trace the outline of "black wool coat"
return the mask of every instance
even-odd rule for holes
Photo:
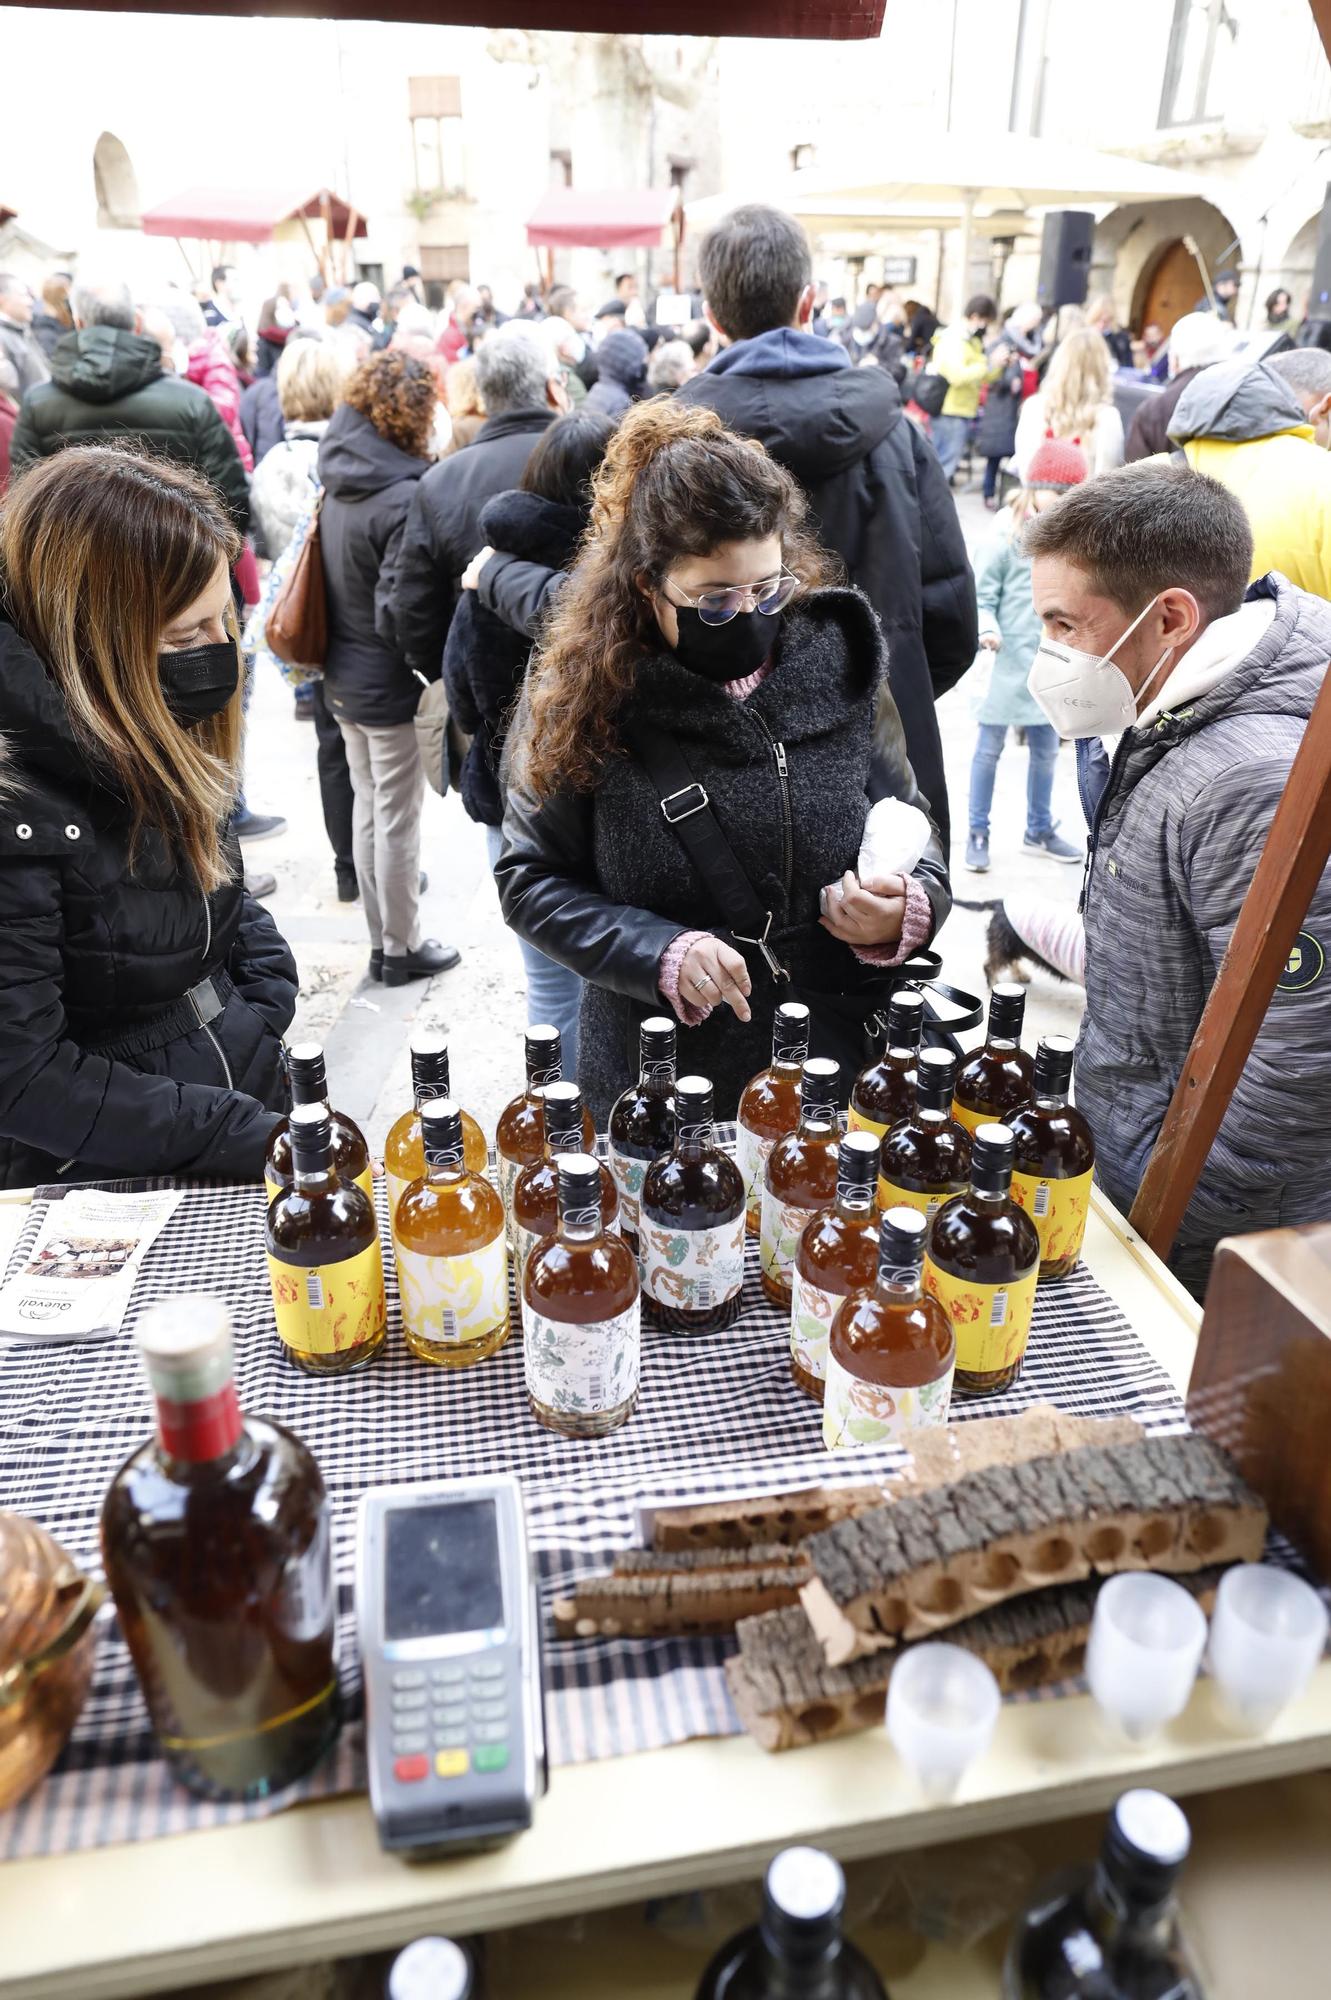
[[[319,448],[318,469],[324,492],[319,521],[328,615],[328,647],[325,659],[324,694],[331,713],[352,723],[373,726],[401,725],[413,720],[422,688],[398,646],[384,608],[391,595],[394,566],[409,508],[430,461],[409,455],[382,437],[365,415],[344,403],[336,410]],[[438,679],[438,661],[427,678]]]
[[[851,589],[814,592],[783,616],[770,675],[742,704],[687,668],[667,649],[644,657],[622,723],[643,720],[673,734],[771,920],[771,944],[813,1006],[812,994],[866,994],[883,976],[820,926],[819,891],[855,865],[868,807],[876,799],[893,795],[926,808],[908,762],[900,718],[887,686],[882,635],[866,598]],[[580,1069],[598,1125],[637,1070],[637,1023],[664,1005],[657,983],[661,955],[681,931],[712,930],[734,944],[712,895],[661,812],[658,792],[637,759],[623,752],[608,758],[594,792],[561,791],[542,803],[511,787],[496,878],[505,919],[521,936],[583,977]],[[722,1006],[699,1028],[680,1030],[679,1065],[713,1079],[718,1118],[733,1117],[744,1083],[770,1059],[772,1010],[782,995],[759,952],[740,944],[753,981],[752,1021],[745,1026]],[[936,835],[915,872],[933,907],[936,928],[951,907],[945,860]],[[784,745],[790,796],[790,847],[786,852],[783,792],[775,752]]]
[[[298,977],[294,959],[270,916],[243,888],[238,842],[226,837],[234,879],[206,898],[158,831],[148,830],[131,867],[129,808],[76,739],[63,701],[39,659],[11,625],[0,619],[0,752],[4,777],[0,819],[0,1186],[152,1175],[259,1177],[269,1136],[285,1103],[279,1044],[293,1016]],[[169,1035],[162,1019],[168,1009],[206,976],[214,975],[226,1003],[209,1027]]]

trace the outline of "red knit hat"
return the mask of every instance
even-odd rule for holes
[[[1084,482],[1090,476],[1086,456],[1077,441],[1047,437],[1039,446],[1029,462],[1024,482],[1027,489],[1039,489],[1061,492]]]

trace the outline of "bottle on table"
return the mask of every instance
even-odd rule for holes
[[[823,1443],[832,1451],[904,1442],[908,1432],[947,1423],[958,1346],[952,1323],[938,1300],[921,1290],[928,1221],[917,1209],[896,1206],[883,1214],[878,1234],[876,1279],[871,1288],[847,1298],[834,1316],[829,1343],[823,1425]]]
[[[523,1325],[525,1382],[532,1415],[546,1427],[574,1437],[600,1437],[627,1421],[636,1406],[640,1373],[641,1341],[640,1281],[635,1256],[620,1236],[606,1233],[601,1210],[603,1166],[592,1156],[575,1151],[557,1155],[559,1219],[557,1233],[536,1243],[525,1272]]]
[[[1014,1141],[1012,1197],[1035,1222],[1041,1250],[1040,1280],[1058,1279],[1069,1275],[1080,1259],[1088,1218],[1095,1153],[1094,1139],[1087,1119],[1068,1101],[1075,1047],[1071,1037],[1052,1035],[1040,1039],[1035,1060],[1031,1103],[1008,1120]]]
[[[333,1166],[331,1117],[325,1103],[296,1104],[290,1115],[293,1184],[276,1195],[267,1212],[265,1236],[277,1331],[292,1361],[305,1372],[322,1375],[347,1373],[371,1363],[383,1345],[387,1323],[382,1254],[374,1206],[359,1185],[341,1182]]]
[[[374,1202],[373,1176],[368,1147],[360,1128],[347,1116],[329,1105],[324,1049],[318,1041],[306,1041],[292,1045],[285,1051],[292,1105],[311,1103],[328,1106],[332,1129],[333,1165],[343,1183],[354,1182]],[[265,1185],[269,1201],[293,1182],[289,1120],[283,1117],[270,1135],[265,1164]]]
[[[340,1720],[329,1502],[314,1456],[294,1434],[265,1418],[243,1415],[236,1397],[231,1320],[220,1300],[192,1295],[158,1304],[141,1315],[135,1337],[156,1404],[157,1434],[124,1463],[107,1492],[100,1519],[103,1562],[124,1637],[161,1747],[174,1775],[191,1791],[206,1798],[258,1799],[280,1790],[308,1772],[334,1740]]]
[[[1002,1973],[1002,2000],[1204,2000],[1202,1984],[1182,1934],[1176,1888],[1190,1849],[1190,1829],[1183,1811],[1166,1794],[1143,1788],[1123,1793],[1110,1814],[1100,1855],[1095,1864],[1065,1871],[1040,1891],[1013,1930]]]
[[[427,1936],[409,1943],[395,1958],[389,1970],[384,1991],[384,2000],[475,2000],[478,1991],[476,1966],[470,1948],[442,1936]]]
[[[947,1049],[922,1049],[917,1064],[916,1109],[890,1130],[881,1142],[878,1199],[879,1210],[902,1205],[916,1208],[931,1221],[946,1200],[968,1188],[971,1162],[971,1138],[952,1114],[957,1060]]]
[[[915,1106],[915,1077],[924,1017],[924,998],[917,990],[906,988],[894,995],[889,1004],[885,1046],[882,1055],[860,1073],[850,1094],[847,1129],[868,1131],[881,1140],[891,1128],[912,1112]]]
[[[559,1179],[554,1157],[559,1154],[587,1152],[585,1112],[581,1088],[575,1083],[561,1081],[543,1087],[540,1097],[543,1145],[539,1158],[522,1168],[514,1184],[513,1211],[514,1272],[518,1299],[525,1323],[525,1273],[530,1254],[539,1242],[556,1234],[559,1216]],[[600,1165],[601,1211],[605,1230],[614,1231],[618,1225],[618,1200],[612,1175],[607,1167]]]
[[[848,1132],[839,1143],[835,1201],[806,1222],[798,1245],[793,1270],[791,1329],[791,1373],[797,1385],[821,1401],[824,1393],[830,1328],[844,1297],[872,1287],[877,1269],[879,1239],[874,1205],[880,1142],[870,1131]]]
[[[384,1146],[390,1224],[395,1218],[397,1205],[406,1187],[424,1175],[425,1164],[420,1121],[420,1105],[427,1100],[451,1099],[451,1070],[447,1037],[435,1030],[421,1030],[414,1033],[410,1044],[413,1104],[401,1114],[390,1129]],[[480,1123],[467,1111],[461,1110],[466,1169],[473,1174],[484,1174],[488,1164],[488,1149]]]
[[[839,1135],[838,1095],[840,1064],[826,1057],[807,1060],[800,1082],[800,1118],[796,1129],[775,1142],[767,1161],[761,1209],[760,1264],[762,1290],[772,1302],[788,1310],[791,1305],[795,1254],[809,1216],[835,1199]]]
[[[638,1081],[623,1092],[611,1110],[607,1134],[610,1165],[619,1196],[621,1233],[635,1254],[638,1246],[638,1211],[642,1185],[649,1166],[674,1148],[677,1124],[675,1090],[677,1040],[675,1022],[665,1017],[650,1017],[639,1026],[640,1070]]]
[[[514,1184],[521,1169],[542,1157],[544,1133],[539,1091],[562,1078],[562,1040],[559,1029],[551,1025],[533,1025],[526,1030],[525,1045],[526,1088],[505,1107],[496,1127],[495,1149],[499,1187],[512,1247],[512,1201]],[[595,1133],[590,1113],[584,1113],[584,1151],[593,1149]]]
[[[956,1390],[973,1394],[992,1394],[1010,1385],[1020,1373],[1029,1335],[1040,1260],[1039,1238],[1033,1221],[1010,1196],[1014,1152],[1012,1132],[1001,1124],[985,1124],[973,1136],[970,1190],[946,1203],[934,1219],[926,1266],[926,1288],[939,1300],[952,1321],[957,1336]]]
[[[480,1362],[503,1346],[509,1335],[508,1253],[502,1202],[487,1177],[467,1169],[461,1110],[449,1099],[426,1100],[419,1109],[426,1171],[403,1192],[398,1204],[394,1235],[404,1336],[408,1349],[423,1361],[455,1369]]]
[[[773,1016],[772,1064],[752,1077],[741,1095],[737,1113],[735,1158],[744,1183],[747,1232],[756,1237],[760,1234],[762,1196],[767,1159],[776,1141],[796,1128],[800,1116],[799,1089],[801,1073],[809,1052],[810,1012],[803,1003],[791,1002],[779,1004]]]
[[[745,1216],[744,1185],[737,1163],[715,1142],[713,1085],[707,1078],[691,1075],[677,1080],[677,1134],[674,1149],[648,1169],[641,1194],[639,1248],[643,1297],[655,1323],[668,1330],[705,1334],[728,1328],[740,1315],[744,1274]]]
[[[830,1855],[810,1847],[790,1847],[777,1855],[766,1872],[761,1919],[720,1948],[703,1972],[695,2000],[888,2000],[883,1985],[868,1959],[842,1934],[846,1892],[842,1869]]]
[[[956,1080],[953,1115],[972,1135],[983,1122],[1006,1122],[1010,1114],[1030,1102],[1034,1060],[1020,1046],[1026,1000],[1026,988],[1016,981],[997,983],[992,987],[985,1044],[965,1061]]]

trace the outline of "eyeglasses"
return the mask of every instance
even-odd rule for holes
[[[771,617],[787,605],[800,586],[798,577],[783,570],[776,576],[749,586],[734,586],[706,589],[694,596],[681,592],[683,606],[696,609],[703,623],[713,627],[730,622],[741,610],[756,610]],[[679,607],[680,599],[667,598]]]

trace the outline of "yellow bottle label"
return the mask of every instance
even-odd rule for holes
[[[847,1131],[866,1131],[881,1139],[889,1128],[886,1124],[871,1119],[859,1110],[852,1099],[847,1113]]]
[[[382,1258],[378,1238],[364,1250],[347,1259],[319,1266],[294,1266],[269,1255],[268,1262],[278,1333],[284,1344],[298,1354],[323,1355],[343,1352],[376,1336],[385,1325],[386,1311]]]
[[[1014,1172],[1011,1188],[1011,1197],[1034,1221],[1039,1236],[1041,1264],[1060,1261],[1080,1254],[1086,1231],[1093,1173],[1089,1170],[1079,1176],[1054,1179]]]
[[[477,1251],[454,1255],[430,1255],[408,1249],[398,1240],[395,1245],[404,1328],[418,1340],[450,1349],[486,1338],[508,1317],[508,1253],[503,1231]]]
[[[832,1355],[828,1355],[823,1416],[823,1443],[830,1452],[904,1443],[910,1431],[945,1425],[949,1411],[955,1365],[931,1383],[912,1387],[892,1387],[855,1377]]]
[[[984,1283],[968,1278],[958,1278],[938,1268],[930,1257],[925,1259],[924,1288],[942,1304],[953,1324],[957,1344],[956,1367],[961,1372],[988,1374],[1003,1370],[1022,1358],[1029,1337],[1039,1266],[1022,1276],[1003,1284]]]
[[[952,1118],[964,1127],[972,1138],[981,1126],[988,1123],[998,1122],[997,1114],[973,1110],[963,1105],[954,1098],[951,1110]]]
[[[372,1172],[368,1165],[366,1169],[354,1178],[354,1184],[364,1191],[373,1208],[374,1202],[374,1189]],[[267,1198],[270,1204],[280,1192],[284,1192],[284,1185],[266,1177],[265,1184]]]
[[[877,1202],[880,1213],[893,1206],[907,1206],[924,1214],[931,1223],[941,1207],[953,1197],[954,1189],[940,1192],[923,1192],[902,1188],[880,1175],[877,1184]]]

